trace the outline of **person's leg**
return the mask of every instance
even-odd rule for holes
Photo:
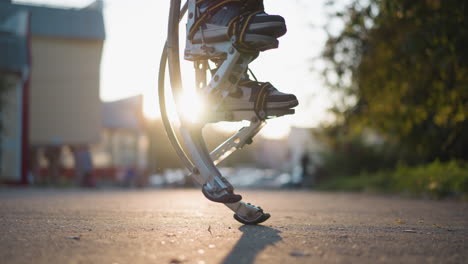
[[[189,29],[187,38],[194,43],[200,43],[204,42],[208,43],[230,41],[234,36],[236,39],[234,45],[239,51],[249,53],[255,53],[279,47],[277,39],[285,34],[287,30],[284,18],[278,15],[271,15],[264,12],[263,8],[263,4],[253,5],[246,5],[243,1],[221,0],[215,0],[213,1],[197,1],[197,12],[195,22]]]
[[[241,52],[251,54],[256,58],[259,52],[278,47],[278,43],[277,39],[286,33],[286,26],[285,21],[281,16],[275,15],[270,15],[264,12],[262,0],[197,0],[197,11],[195,22],[188,31],[188,39],[193,43],[212,43],[235,40],[233,46]],[[292,94],[288,94],[280,92],[269,83],[261,82],[251,79],[246,72],[238,83],[237,90],[224,99],[221,109],[229,111],[242,110],[253,110],[257,111],[260,108],[269,109],[285,109],[292,108],[298,105],[298,99]],[[222,61],[216,60],[218,66]],[[217,73],[215,69],[212,73]]]

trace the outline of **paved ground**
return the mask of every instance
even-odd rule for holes
[[[197,191],[189,190],[114,191],[12,190],[0,189],[0,263],[213,263],[468,263],[468,203],[413,200],[367,195],[285,191],[240,191],[247,200],[260,205],[273,215],[263,226],[242,226],[232,218],[232,213],[223,206],[209,202]]]

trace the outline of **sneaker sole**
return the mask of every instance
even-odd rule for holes
[[[267,110],[278,109],[288,109],[296,107],[299,103],[297,99],[293,101],[283,102],[271,102],[267,103],[266,108]],[[254,109],[254,103],[252,102],[241,102],[243,103],[238,103],[234,104],[224,103],[222,106],[223,109],[228,110],[234,111],[235,110],[250,110]]]
[[[226,33],[229,27],[224,26],[212,25],[211,24],[212,28],[208,28],[203,30],[203,37],[207,43],[214,42],[228,41],[229,39]],[[251,32],[247,34],[261,35],[260,33],[256,33],[253,31],[258,31],[265,30],[271,28],[277,27],[278,28],[285,27],[285,24],[281,22],[266,22],[262,23],[258,23],[250,25],[248,31]],[[202,35],[199,31],[194,36],[193,43],[198,44],[202,42]],[[283,34],[276,34],[274,34],[279,36],[273,36],[263,35],[268,37],[277,38]]]

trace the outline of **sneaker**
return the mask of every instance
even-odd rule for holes
[[[208,43],[229,41],[233,35],[241,35],[244,33],[242,29],[245,23],[248,23],[243,38],[244,46],[250,47],[258,51],[262,51],[278,47],[278,38],[285,34],[287,30],[284,18],[277,15],[270,15],[264,12],[261,5],[259,10],[246,10],[244,6],[239,2],[233,2],[227,3],[216,8],[221,1],[203,1],[197,5],[201,13],[195,22],[193,27],[189,32],[188,37],[195,45],[204,42]],[[198,29],[203,28],[203,33]],[[249,21],[249,13],[251,16]]]
[[[224,99],[222,106],[221,105],[222,110],[230,111],[253,110],[257,112],[263,110],[289,109],[298,106],[298,101],[295,95],[280,92],[269,83],[259,82],[248,80],[239,81],[238,91],[236,93],[232,93]]]

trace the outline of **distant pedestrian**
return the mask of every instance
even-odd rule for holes
[[[310,161],[310,160],[309,156],[307,152],[306,152],[302,155],[301,160],[302,177],[303,179],[307,178],[308,174],[308,169]]]
[[[63,167],[61,162],[62,146],[56,146],[52,145],[54,146],[49,146],[45,147],[44,154],[45,157],[48,163],[48,174],[46,180],[49,183],[54,184],[58,184],[61,176]]]
[[[78,146],[71,146],[70,148],[73,154],[75,163],[75,170],[76,182],[79,186],[86,187],[95,187],[95,181],[93,173],[93,164],[91,154],[88,146],[84,145],[80,145]]]

